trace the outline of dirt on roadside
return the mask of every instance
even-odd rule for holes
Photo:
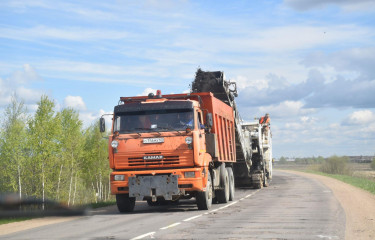
[[[16,232],[30,229],[42,226],[58,223],[74,220],[79,218],[81,217],[45,217],[43,218],[39,218],[27,220],[19,222],[16,222],[5,224],[0,225],[0,236]]]
[[[359,239],[363,240],[367,239],[371,240],[375,239],[375,195],[368,192],[332,178],[319,175],[312,174],[294,171],[279,170],[318,180],[331,189],[333,193],[344,209],[346,216],[346,224],[345,239],[350,240],[355,239]]]

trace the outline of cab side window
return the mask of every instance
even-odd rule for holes
[[[201,112],[198,112],[198,128],[200,129],[204,129],[204,124],[202,124],[202,119]]]

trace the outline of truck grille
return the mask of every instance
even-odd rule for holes
[[[164,156],[164,158],[162,159],[150,159],[146,160],[142,158],[144,157],[134,157],[128,158],[128,166],[143,166],[147,167],[152,166],[166,166],[170,165],[179,164],[179,156]]]

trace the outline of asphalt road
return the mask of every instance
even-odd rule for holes
[[[144,202],[137,202],[135,212],[131,214],[119,214],[115,206],[100,209],[93,211],[93,215],[67,222],[40,227],[3,236],[0,239],[150,239],[344,239],[345,227],[345,213],[329,188],[316,180],[303,177],[288,173],[275,171],[270,187],[259,190],[251,189],[236,189],[235,201],[224,204],[214,204],[212,209],[207,211],[198,211],[193,199],[182,201],[176,206],[164,206],[150,207]]]

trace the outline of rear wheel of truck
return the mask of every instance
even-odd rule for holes
[[[135,198],[133,197],[129,197],[129,195],[127,194],[117,194],[116,197],[116,201],[119,212],[124,213],[128,212],[132,212],[134,210],[135,204]]]
[[[269,183],[267,175],[268,175],[266,169],[264,169],[263,177],[264,175],[263,185],[264,187],[268,187],[269,185]]]
[[[212,194],[213,196],[212,187],[212,182],[210,173],[208,170],[207,177],[206,190],[201,192],[198,192],[196,196],[196,202],[199,210],[207,210],[211,208],[212,202]]]
[[[235,190],[234,176],[233,171],[231,167],[228,167],[226,168],[227,170],[229,182],[229,201],[233,201],[234,200]]]
[[[227,203],[229,200],[229,180],[228,173],[225,167],[223,169],[222,167],[220,174],[224,174],[222,175],[221,176],[221,180],[223,180],[221,184],[223,189],[220,189],[216,191],[216,193],[217,201],[220,203]]]

